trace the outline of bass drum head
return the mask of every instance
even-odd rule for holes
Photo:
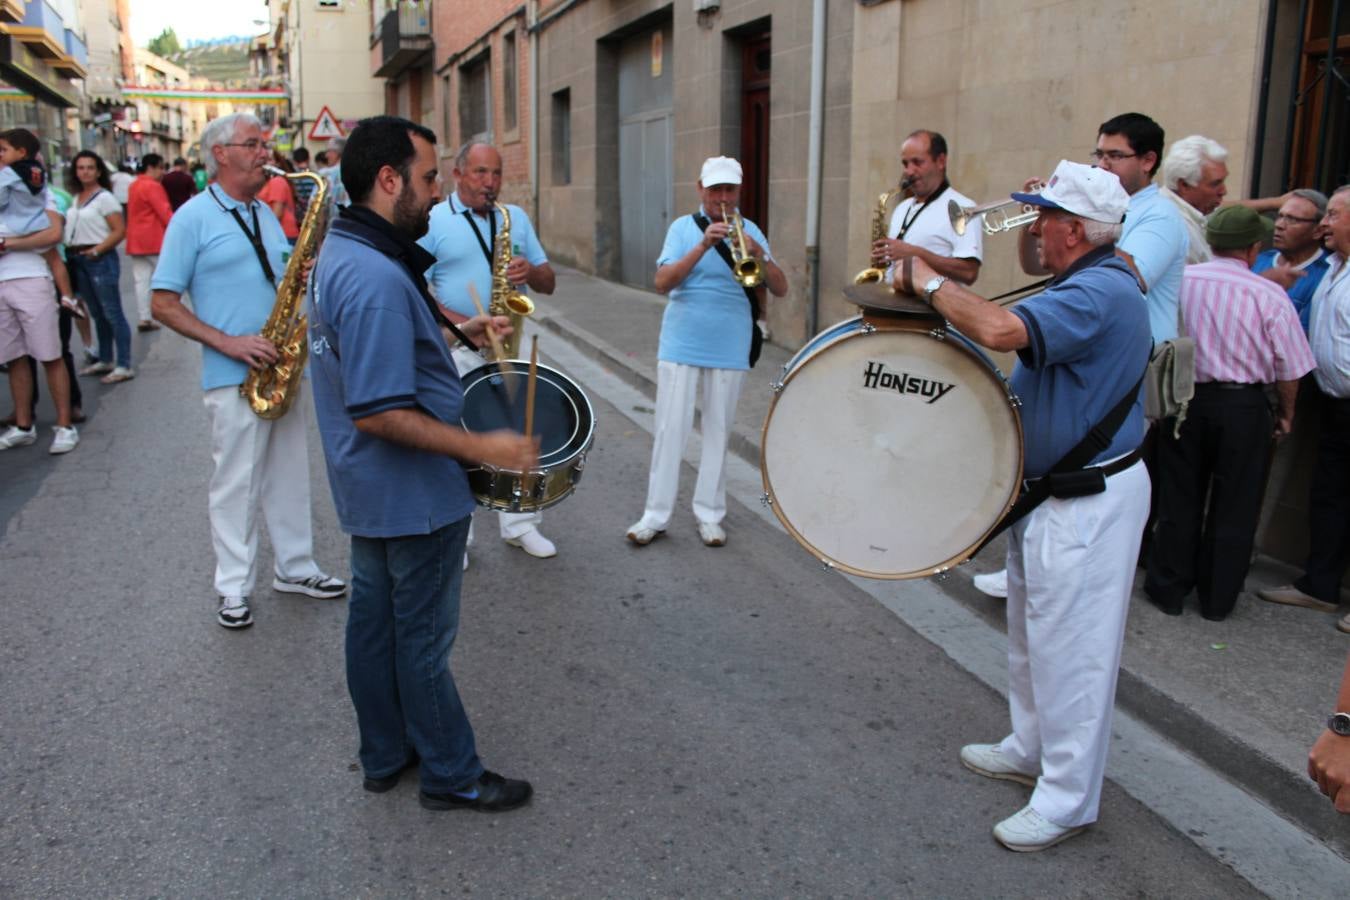
[[[936,574],[966,559],[1016,499],[1021,479],[1022,439],[1020,420],[1002,377],[984,355],[953,331],[940,340],[923,331],[866,331],[856,327],[843,332],[787,373],[763,428],[761,464],[765,490],[777,515],[794,538],[823,561],[852,574],[881,579],[917,578]]]
[[[560,464],[587,449],[593,436],[594,418],[589,401],[577,385],[559,372],[543,365],[537,365],[533,426],[533,433],[540,438],[541,445],[538,469],[546,469]],[[499,363],[490,363],[475,369],[462,377],[464,400],[461,424],[466,430],[479,433],[502,429],[523,433],[524,428],[529,362],[521,360],[505,361],[508,372],[503,372]]]

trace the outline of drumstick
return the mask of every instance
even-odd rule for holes
[[[510,370],[504,365],[505,355],[502,345],[490,317],[485,325],[485,331],[490,341],[494,354],[503,374]],[[473,303],[479,315],[483,317],[487,315],[474,285],[470,281],[467,285],[467,289]]]

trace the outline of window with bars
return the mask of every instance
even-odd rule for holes
[[[491,96],[489,55],[485,53],[459,68],[459,101],[458,106],[461,144],[474,139],[492,143]]]

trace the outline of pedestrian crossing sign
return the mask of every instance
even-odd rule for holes
[[[322,141],[345,136],[338,120],[325,104],[321,110],[308,134],[309,139],[315,141]]]

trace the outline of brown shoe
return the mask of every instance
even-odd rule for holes
[[[1258,591],[1258,596],[1265,601],[1278,604],[1302,607],[1333,614],[1337,612],[1339,608],[1337,604],[1329,603],[1316,598],[1303,592],[1292,585],[1285,585],[1279,587]]]

